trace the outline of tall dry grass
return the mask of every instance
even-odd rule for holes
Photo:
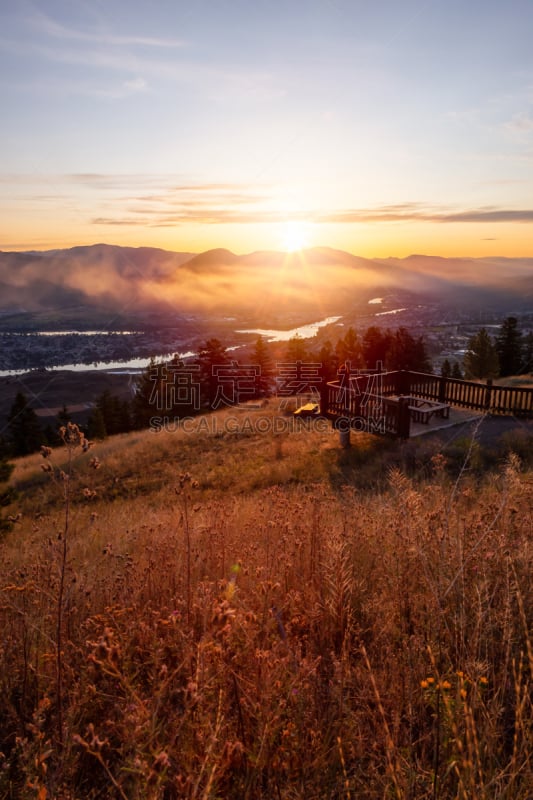
[[[25,461],[17,472],[27,491],[23,519],[2,543],[3,576],[0,587],[0,798],[256,799],[443,798],[524,800],[531,797],[532,765],[533,591],[530,580],[533,557],[531,504],[533,479],[512,455],[498,472],[474,479],[466,469],[458,479],[448,476],[444,456],[433,454],[430,480],[416,481],[394,466],[382,477],[383,491],[366,492],[312,469],[308,479],[293,480],[289,459],[332,458],[329,440],[300,439],[279,444],[263,437],[264,462],[254,439],[225,440],[223,453],[211,439],[189,475],[192,442],[169,437],[160,444],[169,459],[182,449],[184,468],[162,459],[163,485],[148,468],[150,455],[142,436],[121,448],[116,440],[98,452],[102,468],[91,472],[87,453],[71,459],[69,485],[68,553],[64,554],[65,498],[43,472],[44,484]],[[234,476],[239,492],[213,487],[213,474],[240,473],[233,456],[253,459],[252,463],[282,470],[278,485],[249,485],[250,476]],[[123,490],[124,478],[135,470],[146,478],[137,494]]]

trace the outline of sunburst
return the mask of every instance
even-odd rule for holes
[[[309,222],[298,220],[289,220],[284,223],[281,236],[281,242],[283,249],[287,252],[295,252],[303,249],[309,246]]]

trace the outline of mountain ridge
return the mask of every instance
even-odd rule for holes
[[[147,247],[127,247],[97,243],[58,250],[23,252],[0,251],[1,312],[62,311],[74,305],[116,313],[127,307],[133,313],[251,313],[258,310],[263,317],[276,311],[327,315],[343,307],[363,306],[378,292],[403,290],[436,302],[501,307],[503,303],[524,306],[533,302],[533,258],[451,258],[413,254],[404,258],[369,259],[329,247],[315,247],[293,252],[260,251],[238,255],[222,247],[194,253]]]

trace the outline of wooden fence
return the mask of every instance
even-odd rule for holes
[[[396,376],[396,385],[397,393],[450,404],[452,406],[475,410],[493,414],[500,414],[528,418],[533,418],[533,388],[494,386],[491,381],[484,383],[479,383],[415,372],[401,371],[389,374]]]
[[[518,387],[494,386],[491,381],[480,383],[422,373],[406,371],[397,371],[388,373],[361,375],[356,373],[342,376],[341,380],[328,383],[323,389],[321,401],[321,413],[331,419],[334,426],[340,429],[347,426],[353,429],[408,438],[410,433],[410,414],[406,398],[411,397],[494,415],[508,415],[524,418],[533,418],[533,389]]]

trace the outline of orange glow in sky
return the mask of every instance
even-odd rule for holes
[[[533,256],[533,117],[531,98],[533,6],[518,0],[502,3],[429,3],[424,0],[384,0],[377,5],[364,0],[243,2],[198,4],[183,0],[155,5],[116,0],[103,3],[36,2],[0,4],[0,107],[0,250],[50,249],[99,242],[197,252],[221,246],[240,254],[262,249],[296,250],[310,246],[328,246],[368,257],[404,256],[414,252],[448,256]]]

